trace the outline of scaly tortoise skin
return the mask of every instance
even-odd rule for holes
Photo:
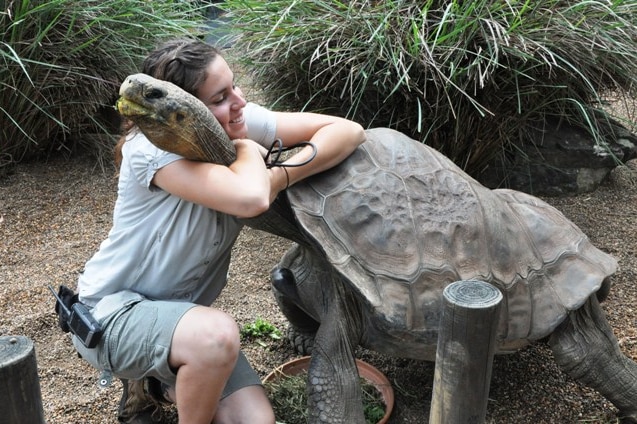
[[[364,423],[362,404],[353,351],[359,345],[385,354],[434,361],[443,288],[456,280],[480,279],[498,287],[504,298],[498,329],[498,352],[512,351],[528,343],[548,336],[558,364],[569,374],[607,397],[619,410],[625,422],[637,422],[637,364],[622,354],[594,294],[602,287],[608,288],[610,275],[616,271],[616,260],[594,247],[585,235],[556,209],[531,195],[509,190],[489,190],[475,181],[440,153],[393,130],[380,128],[367,130],[367,141],[340,165],[298,183],[281,194],[269,211],[258,217],[245,220],[246,224],[296,241],[273,272],[273,291],[282,310],[290,322],[293,336],[301,336],[300,346],[311,346],[312,357],[308,381],[310,423]],[[121,86],[118,108],[122,115],[133,120],[152,142],[166,150],[178,153],[189,159],[229,165],[235,157],[231,154],[232,144],[204,104],[172,84],[139,74],[128,77]]]

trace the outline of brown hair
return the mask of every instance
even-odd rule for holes
[[[194,96],[205,79],[208,66],[220,53],[218,48],[197,39],[181,38],[166,42],[158,47],[146,57],[143,63],[142,72],[157,79],[168,81],[177,85]],[[122,147],[126,140],[126,135],[133,127],[132,122],[125,122],[123,126],[123,133],[115,147],[115,161],[118,169],[122,158]]]

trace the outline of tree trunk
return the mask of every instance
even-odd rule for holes
[[[22,336],[1,336],[0,341],[0,405],[2,405],[3,412],[0,422],[8,424],[37,424],[44,423],[44,416],[34,346],[31,340]]]
[[[433,424],[452,424],[481,423],[485,420],[493,360],[498,319],[502,295],[498,289],[482,281],[470,280],[456,282],[446,287],[443,293],[443,307],[438,338],[433,393],[429,422]]]

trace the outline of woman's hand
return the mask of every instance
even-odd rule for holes
[[[326,115],[310,113],[291,113],[277,112],[277,136],[282,140],[285,147],[291,147],[301,142],[310,141],[316,147],[316,156],[304,166],[287,168],[287,175],[284,171],[273,173],[271,185],[273,189],[285,189],[287,185],[291,185],[300,180],[330,168],[340,163],[346,158],[361,144],[365,141],[365,132],[361,125],[347,119]],[[288,163],[302,163],[311,158],[314,153],[312,147],[308,146],[301,149],[284,162]]]
[[[265,158],[268,152],[268,150],[263,146],[251,140],[247,139],[236,139],[232,141],[236,149],[238,145],[241,146],[248,146],[253,145],[253,147],[257,149],[262,158]]]

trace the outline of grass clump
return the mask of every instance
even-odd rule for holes
[[[303,424],[307,423],[307,397],[306,388],[308,375],[306,371],[295,375],[288,375],[282,374],[273,380],[264,383],[264,387],[273,407],[277,421],[287,424]],[[373,384],[363,378],[360,378],[363,402],[364,415],[367,424],[376,424],[382,419],[385,413],[385,405],[381,394]]]
[[[637,93],[637,1],[493,0],[464,1],[454,0],[401,1],[277,0],[265,2],[253,0],[227,0],[223,6],[234,30],[235,46],[275,107],[329,112],[349,117],[369,127],[383,126],[397,129],[438,149],[472,174],[481,170],[488,161],[515,143],[535,140],[535,134],[549,122],[562,122],[587,130],[601,146],[614,128],[603,108],[605,93],[616,92],[633,99]]]
[[[126,76],[137,71],[143,57],[161,40],[179,35],[192,36],[201,31],[205,8],[196,1],[94,0],[75,1],[71,0],[20,0],[16,1],[3,1],[0,11],[0,117],[0,166],[56,151],[75,151],[80,143],[93,152],[105,149],[110,157],[113,141],[109,134],[120,130],[116,126],[117,118],[112,107],[120,84]]]

